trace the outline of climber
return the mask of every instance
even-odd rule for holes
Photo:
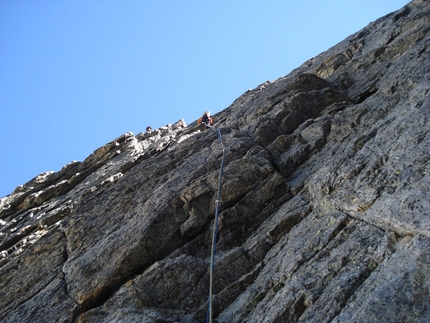
[[[153,130],[151,126],[147,126],[146,129],[146,131],[147,133],[151,133]]]
[[[210,111],[206,111],[201,118],[198,119],[198,124],[204,124],[206,129],[212,127],[214,122],[213,123],[213,119],[210,115]]]

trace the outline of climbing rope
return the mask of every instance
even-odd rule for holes
[[[226,150],[223,143],[220,128],[212,127],[217,130],[218,138],[221,144],[223,153],[222,158],[219,176],[218,193],[216,203],[214,224],[213,229],[212,246],[211,251],[210,274],[209,297],[208,301],[207,322],[212,323],[212,292],[213,278],[214,266],[216,250],[216,241],[218,230],[218,224],[219,206],[221,202],[222,179]]]

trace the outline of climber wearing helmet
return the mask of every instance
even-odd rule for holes
[[[198,119],[198,124],[204,124],[205,126],[205,128],[209,128],[213,126],[213,119],[210,115],[210,111],[206,111],[201,118]]]

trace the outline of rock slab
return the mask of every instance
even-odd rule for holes
[[[214,322],[338,322],[430,322],[430,133],[430,81],[430,2],[415,0],[403,8],[379,19],[301,66],[288,75],[248,91],[215,117],[226,151],[213,290]],[[209,263],[222,148],[215,128],[203,131],[194,123],[187,125],[182,120],[149,133],[126,133],[95,151],[84,162],[72,162],[59,171],[41,174],[0,200],[0,322],[101,322],[192,323],[205,321],[209,288]]]

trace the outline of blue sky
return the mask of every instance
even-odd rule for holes
[[[313,0],[289,1],[222,0],[216,1],[197,0],[53,1],[2,0],[0,5],[0,136],[2,143],[0,162],[0,197],[8,195],[19,185],[27,182],[42,172],[57,171],[73,160],[82,161],[96,149],[128,131],[138,134],[149,125],[155,128],[183,119],[188,123],[194,122],[206,109],[216,113],[226,108],[241,94],[267,80],[274,80],[285,75],[308,59],[326,50],[373,21],[408,4],[407,0]]]

